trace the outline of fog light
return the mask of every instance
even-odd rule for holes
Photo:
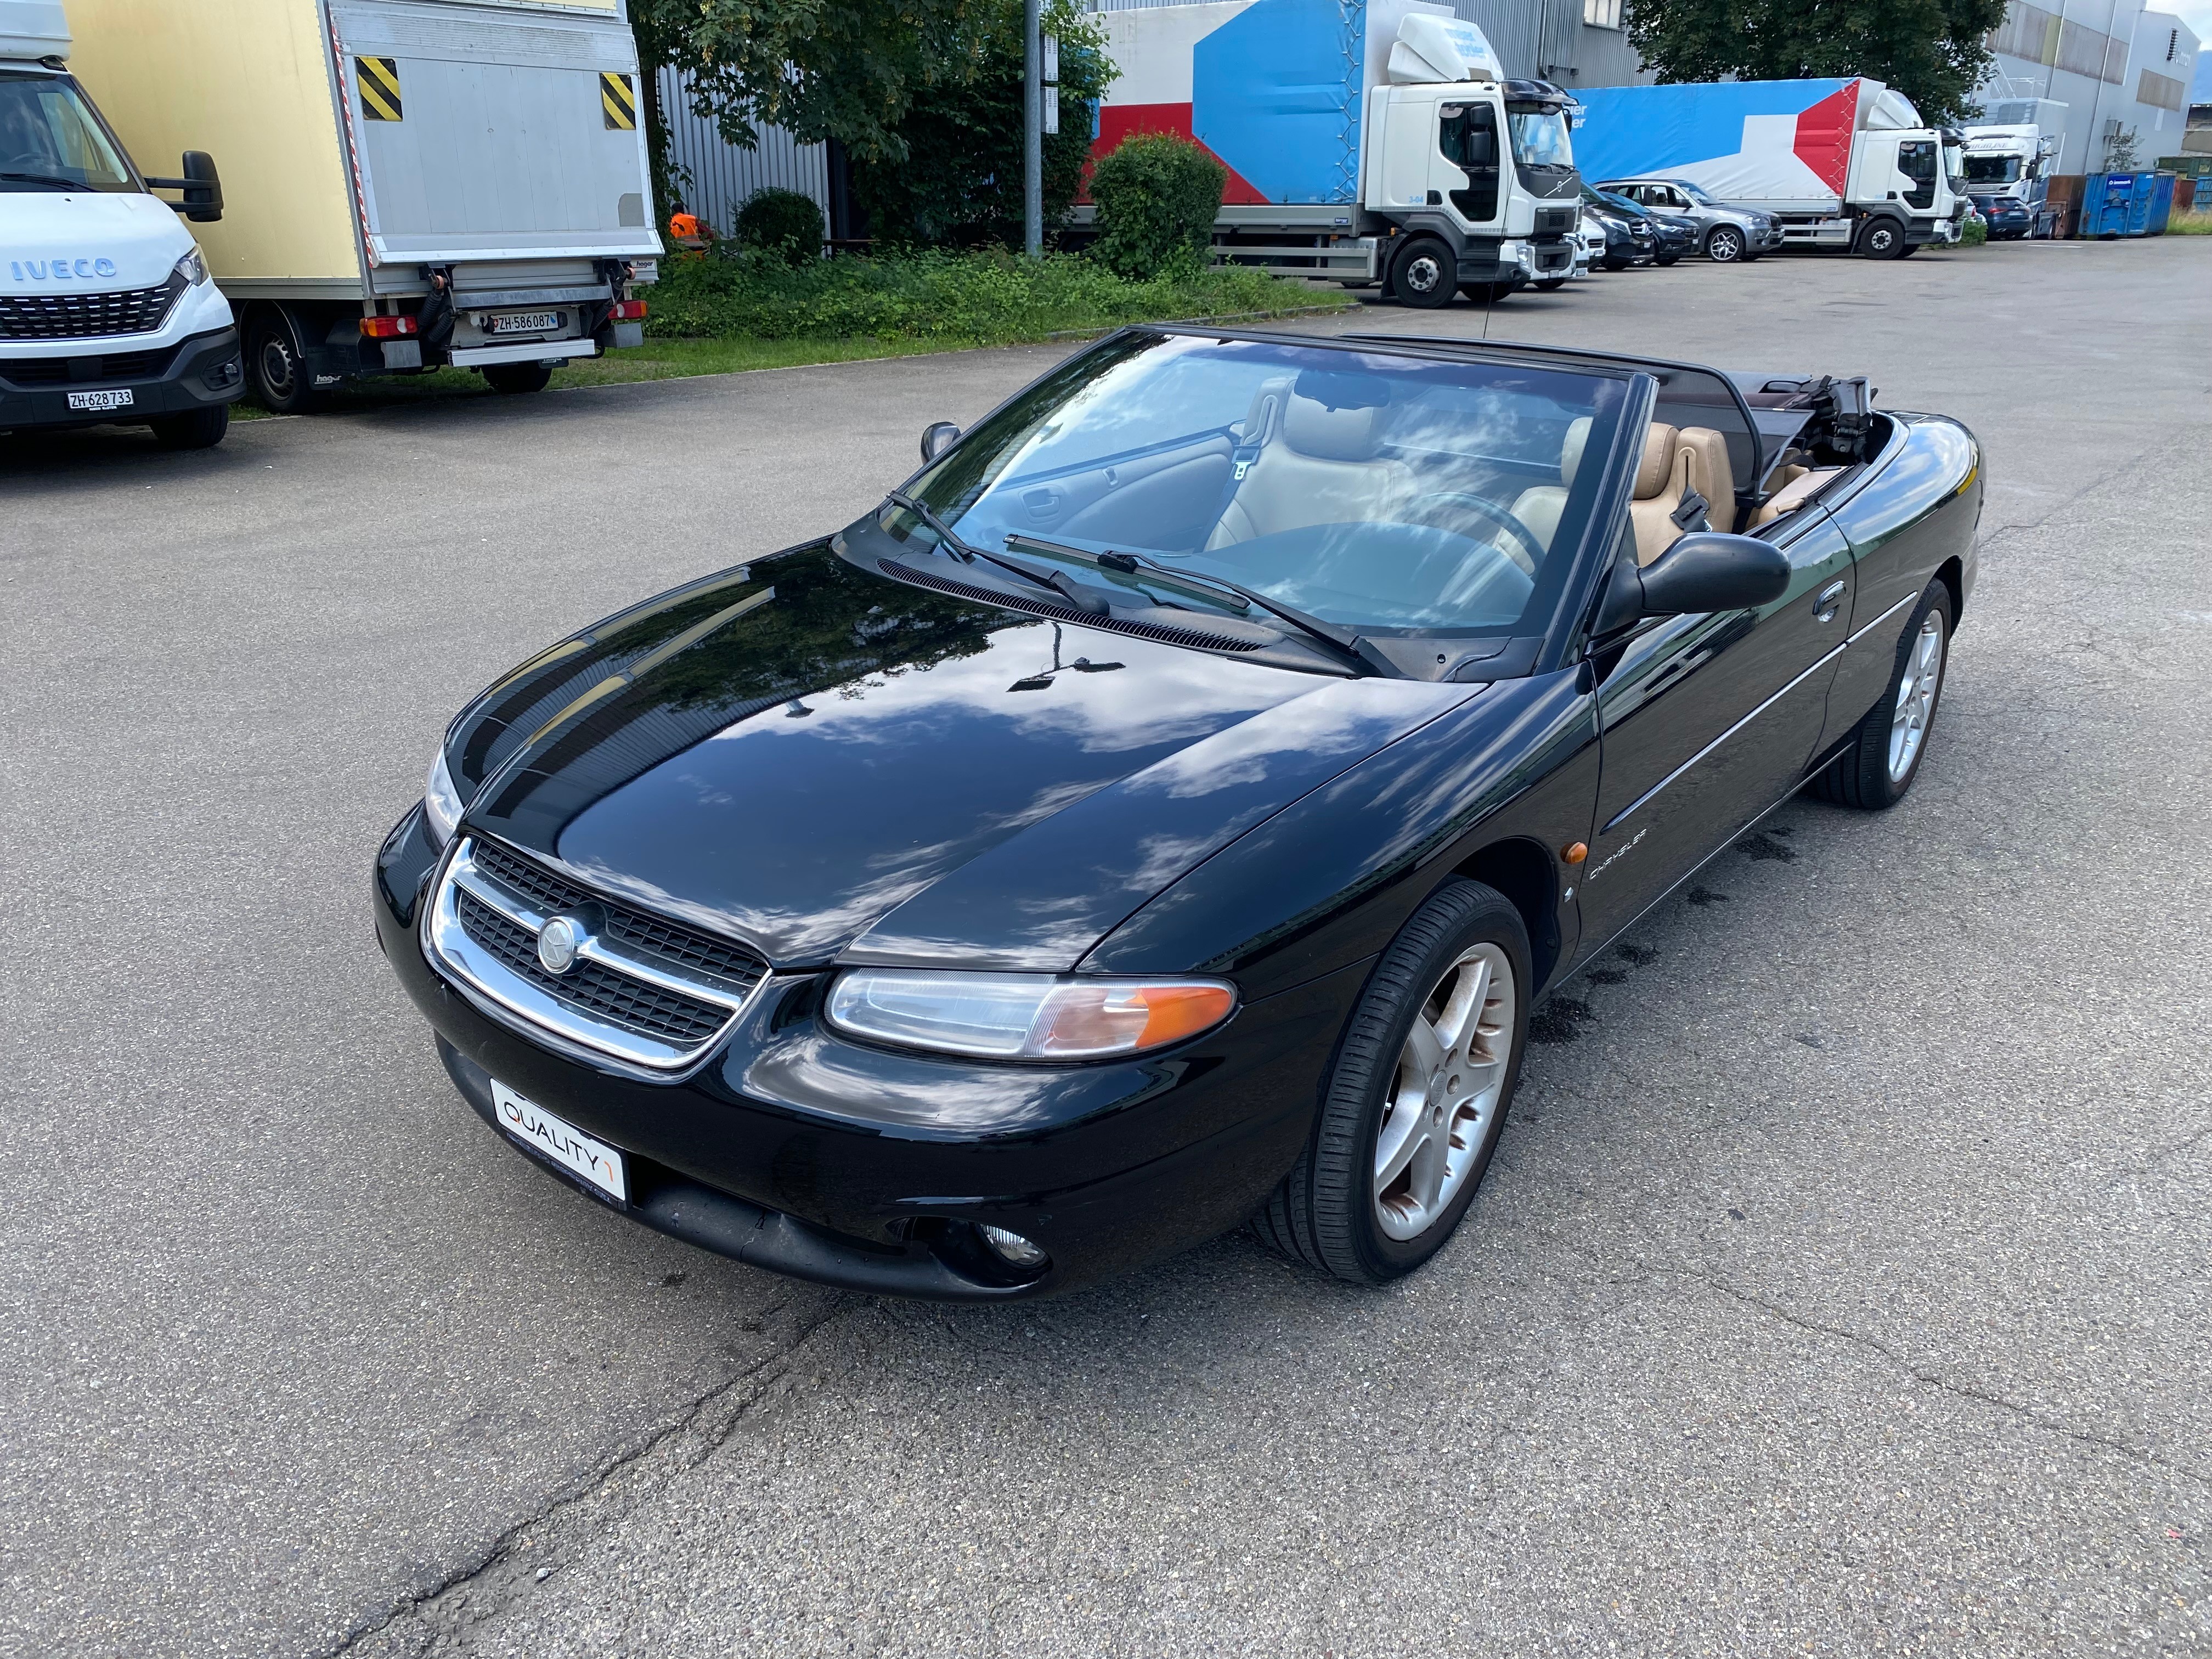
[[[1032,1241],[1013,1231],[988,1224],[976,1224],[976,1231],[993,1253],[1011,1266],[1025,1270],[1039,1268],[1048,1261],[1047,1253]]]

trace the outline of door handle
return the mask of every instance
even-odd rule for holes
[[[1833,620],[1838,611],[1839,600],[1846,590],[1847,583],[1840,579],[1822,590],[1815,599],[1814,610],[1816,620],[1824,623]]]

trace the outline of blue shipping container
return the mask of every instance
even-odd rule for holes
[[[2127,223],[2136,190],[2136,176],[2130,173],[2088,174],[2084,180],[2082,207],[2077,234],[2082,238],[2118,237],[2127,234]]]

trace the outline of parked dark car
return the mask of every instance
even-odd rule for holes
[[[1623,211],[1585,185],[1582,211],[1584,224],[1595,224],[1606,232],[1606,251],[1601,262],[1605,269],[1618,271],[1655,261],[1657,240],[1655,230],[1650,222]]]
[[[1596,187],[1605,192],[1624,195],[1645,206],[1686,219],[1698,226],[1704,253],[1716,263],[1750,262],[1784,246],[1785,237],[1778,222],[1768,212],[1726,204],[1689,180],[1672,177],[1603,180]]]
[[[979,1301],[1060,1291],[1246,1223],[1286,1255],[1353,1282],[1386,1282],[1425,1261],[1459,1224],[1493,1154],[1538,1001],[1799,787],[1864,809],[1897,802],[1923,766],[1951,633],[1972,595],[1983,469],[1972,434],[1942,416],[1872,410],[1864,380],[1743,374],[1561,347],[1144,327],[1121,331],[1054,368],[962,435],[933,426],[921,471],[836,534],[738,563],[582,629],[500,678],[456,718],[372,875],[378,938],[469,1106],[544,1169],[635,1221],[760,1267],[862,1290]]]
[[[2035,215],[2027,204],[2009,194],[1976,194],[1970,198],[1988,223],[1988,236],[1991,240],[2026,239],[2032,234]]]
[[[1662,267],[1671,266],[1685,255],[1698,251],[1702,228],[1689,219],[1650,210],[1624,196],[1595,191],[1585,184],[1583,189],[1586,199],[1593,199],[1602,210],[1626,219],[1632,226],[1641,223],[1651,228],[1653,263]]]

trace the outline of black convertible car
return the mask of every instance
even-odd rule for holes
[[[1151,326],[1112,335],[1051,370],[963,434],[933,426],[915,477],[835,536],[743,562],[589,627],[499,679],[457,719],[373,876],[379,937],[463,1097],[514,1145],[595,1200],[675,1237],[781,1272],[873,1291],[982,1300],[1064,1291],[1244,1224],[1314,1267],[1370,1285],[1407,1273],[1445,1242],[1475,1194],[1510,1107],[1533,1006],[1708,859],[1802,786],[1858,808],[1895,803],[1923,765],[1952,632],[1971,596],[1983,473],[1976,440],[1952,420],[1875,410],[1863,380],[1748,374],[1553,347],[1358,336],[1330,340]]]

